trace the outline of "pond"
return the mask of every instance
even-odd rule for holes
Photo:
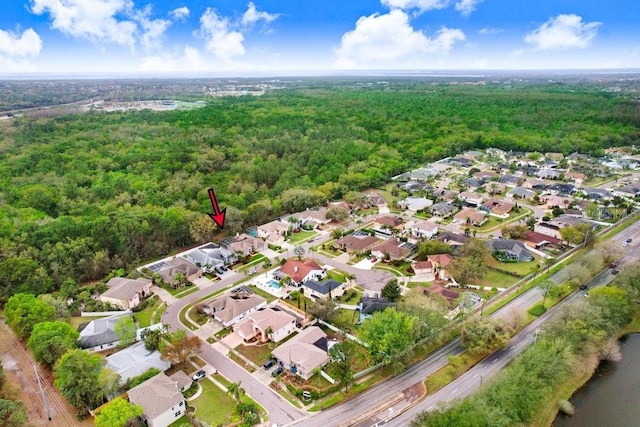
[[[640,425],[640,367],[640,334],[631,334],[620,341],[622,360],[618,362],[603,362],[586,385],[571,398],[571,402],[575,406],[576,412],[574,416],[559,415],[554,422],[555,427],[634,427]]]

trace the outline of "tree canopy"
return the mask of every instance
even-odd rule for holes
[[[80,349],[74,349],[64,354],[59,360],[55,366],[54,371],[55,379],[54,384],[73,406],[82,410],[89,410],[95,408],[100,402],[102,395],[100,388],[99,377],[101,369],[101,360],[99,355],[92,354]]]
[[[58,359],[69,350],[75,348],[80,334],[67,323],[58,321],[52,322],[41,322],[36,324],[27,343],[28,348],[33,352],[36,361],[53,366]]]
[[[96,414],[95,421],[96,427],[125,427],[129,421],[143,414],[143,409],[140,405],[135,405],[120,397],[117,397],[109,402]]]
[[[4,314],[8,325],[13,329],[17,336],[23,339],[29,338],[36,323],[54,320],[55,314],[54,307],[42,300],[37,298],[32,294],[26,294],[18,293],[9,298],[5,306]]]

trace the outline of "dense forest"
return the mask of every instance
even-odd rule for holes
[[[378,186],[401,172],[468,149],[495,146],[506,150],[582,152],[601,156],[605,147],[635,144],[640,136],[640,109],[636,100],[594,85],[439,84],[404,80],[390,83],[328,85],[319,83],[270,91],[262,96],[207,98],[207,107],[188,111],[67,114],[51,118],[18,117],[0,122],[0,304],[15,292],[41,293],[51,291],[67,280],[82,281],[102,278],[114,269],[128,267],[211,237],[213,227],[204,213],[210,210],[206,189],[213,186],[221,204],[228,207],[226,232],[231,232],[362,189]]]

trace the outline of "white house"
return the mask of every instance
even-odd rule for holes
[[[253,293],[248,293],[238,292],[219,297],[203,304],[203,310],[206,314],[211,315],[226,327],[230,326],[247,316],[248,314],[266,306],[266,300],[263,298]]]
[[[143,342],[139,342],[106,357],[107,362],[106,367],[116,373],[120,374],[121,382],[125,382],[130,379],[142,374],[152,368],[156,368],[161,371],[165,371],[171,367],[171,362],[161,359],[161,355],[159,351],[150,351],[146,349]]]
[[[430,239],[438,233],[438,227],[436,223],[429,221],[415,221],[408,224],[408,228],[410,229],[411,237],[415,239]]]
[[[313,374],[316,368],[323,368],[329,361],[327,336],[318,326],[312,326],[305,329],[297,335],[285,343],[275,349],[272,354],[281,364],[285,368],[305,379],[309,379]]]
[[[262,341],[270,340],[276,343],[287,337],[296,330],[296,317],[282,310],[267,307],[248,314],[245,318],[234,324],[233,329],[236,333],[246,341],[250,340],[257,337]]]
[[[458,198],[468,204],[478,206],[482,204],[484,199],[482,195],[478,193],[474,192],[462,192],[458,194]]]
[[[183,416],[186,410],[186,406],[184,397],[181,392],[178,382],[170,378],[165,373],[160,373],[128,391],[128,396],[131,403],[141,406],[143,409],[143,418],[146,419],[148,427],[167,427],[178,419]]]

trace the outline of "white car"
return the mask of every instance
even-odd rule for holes
[[[202,379],[206,376],[206,372],[203,370],[199,370],[192,376],[192,380],[194,381],[198,381]]]

